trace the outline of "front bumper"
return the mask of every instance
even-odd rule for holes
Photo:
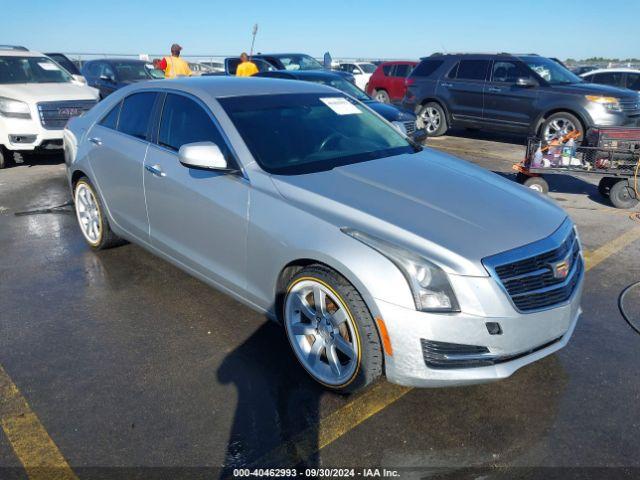
[[[513,314],[498,316],[486,316],[463,313],[449,315],[425,313],[377,300],[376,305],[387,329],[392,348],[392,355],[385,354],[386,377],[390,382],[413,387],[437,387],[467,385],[494,381],[508,377],[520,368],[555,352],[565,346],[572,335],[581,312],[580,303],[583,278],[569,302],[556,308],[530,313],[518,313],[513,309]],[[426,364],[422,344],[423,340],[470,345],[486,346],[491,355],[508,359],[488,366],[461,368],[431,368]],[[496,322],[500,324],[503,333],[496,335],[489,334],[486,322]]]
[[[38,149],[62,149],[63,130],[48,130],[43,128],[38,120],[28,119],[15,119],[0,117],[0,145],[2,145],[11,151],[32,151]]]
[[[591,126],[596,127],[640,127],[640,112],[636,111],[632,112],[610,112],[606,110],[600,105],[594,104],[589,104],[586,109],[591,119]]]

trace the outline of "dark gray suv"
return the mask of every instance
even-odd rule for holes
[[[577,129],[582,134],[593,126],[640,126],[640,97],[636,91],[587,83],[553,60],[533,54],[522,55],[500,54],[435,54],[421,60],[406,81],[407,91],[403,100],[404,108],[417,112],[430,136],[441,136],[452,126],[487,129],[496,129],[541,136],[548,140]]]

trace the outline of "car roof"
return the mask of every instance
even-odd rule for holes
[[[592,70],[580,75],[583,76],[590,76],[594,74],[605,73],[623,73],[627,72],[632,73],[640,73],[640,69],[636,69],[627,67],[621,67],[617,68],[608,68],[598,69]]]
[[[124,58],[100,58],[98,59],[94,59],[86,61],[84,65],[91,63],[101,61],[99,62],[118,63],[141,63],[146,64],[152,62],[138,59]]]
[[[379,64],[378,66],[394,65],[401,64],[408,64],[417,65],[418,63],[417,61],[411,60],[399,60],[397,61],[386,61]]]
[[[287,75],[295,78],[304,79],[343,79],[345,78],[341,75],[331,71],[311,70],[278,70],[273,72],[264,72],[267,73],[272,73],[276,75]]]
[[[7,56],[30,57],[38,57],[47,56],[44,54],[39,52],[27,50],[14,50],[6,49],[8,50],[0,49],[0,56]]]
[[[262,95],[308,93],[324,93],[336,95],[335,89],[316,83],[306,82],[294,82],[286,79],[219,76],[201,76],[199,77],[184,77],[168,80],[154,80],[138,83],[129,88],[129,92],[160,88],[178,90],[193,94],[197,96],[205,96],[216,98]]]

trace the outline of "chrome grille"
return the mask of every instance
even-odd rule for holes
[[[621,109],[626,113],[631,114],[640,114],[640,95],[639,98],[635,100],[621,100],[620,105]]]
[[[532,245],[483,260],[483,262],[497,278],[509,296],[514,305],[519,311],[526,312],[552,307],[565,302],[570,299],[578,284],[582,275],[583,267],[579,243],[575,232],[569,223],[565,222],[561,228],[549,238]],[[537,250],[533,255],[526,255],[525,250]],[[520,253],[525,255],[515,259]]]
[[[74,101],[44,102],[37,105],[41,123],[45,129],[54,130],[59,130],[64,128],[68,120],[73,117],[78,116],[91,109],[97,102],[90,100],[78,100]]]
[[[409,121],[407,122],[403,122],[406,132],[407,135],[411,135],[415,133],[416,129],[416,125],[415,121]]]

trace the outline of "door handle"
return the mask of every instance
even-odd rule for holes
[[[503,90],[500,88],[494,87],[490,87],[486,89],[488,92],[497,93],[501,92]]]
[[[441,83],[440,85],[443,87],[451,87],[454,86],[450,83]]]
[[[101,146],[102,145],[102,141],[101,139],[96,137],[93,137],[89,139],[90,142],[97,146]]]
[[[162,177],[166,177],[166,173],[162,171],[162,170],[159,164],[154,164],[156,165],[145,165],[145,169],[152,174],[156,176]]]

